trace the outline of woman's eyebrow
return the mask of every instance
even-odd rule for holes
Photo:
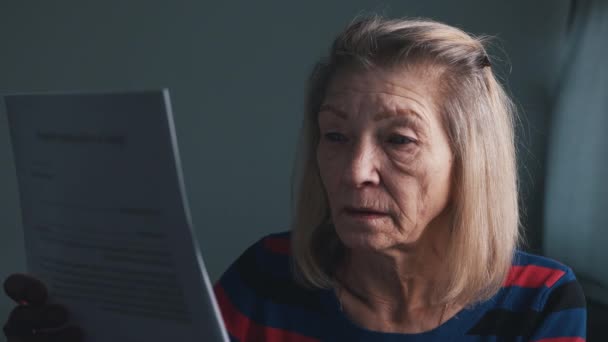
[[[422,115],[415,111],[410,109],[400,109],[395,112],[392,111],[380,113],[374,117],[374,121],[378,121],[386,119],[393,119],[400,124],[413,126],[416,128],[424,128],[428,126],[426,121]]]
[[[427,127],[427,123],[423,116],[411,109],[400,109],[396,112],[390,111],[384,111],[378,114],[374,117],[374,121],[378,121],[386,119],[394,119],[397,124],[413,127],[420,130]],[[324,112],[332,114],[342,119],[348,119],[348,113],[330,104],[323,104],[320,108],[319,113]]]
[[[326,112],[334,114],[340,118],[344,119],[348,119],[348,114],[344,111],[329,104],[324,104],[319,108],[319,113],[324,112]]]

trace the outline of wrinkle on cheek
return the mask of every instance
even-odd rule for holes
[[[423,163],[418,160],[405,164],[399,162],[394,164],[395,169],[392,172],[401,174],[401,176],[388,186],[387,190],[397,205],[400,212],[399,212],[397,225],[404,238],[406,238],[422,229],[421,224],[425,224],[420,220],[424,218],[428,211],[428,206],[431,177],[428,177],[428,171]]]
[[[396,169],[396,171],[404,174],[409,176],[413,176],[416,175],[419,168],[420,164],[414,157],[410,157],[410,158],[399,160],[393,160],[393,165]]]
[[[427,213],[428,209],[429,197],[429,191],[430,185],[428,179],[427,180],[421,181],[420,185],[419,190],[420,197],[418,202],[417,211],[418,217],[425,217]]]
[[[399,222],[397,222],[397,226],[399,227],[400,232],[406,234],[403,236],[408,237],[410,233],[414,230],[417,225],[415,219],[407,215],[407,210],[401,210],[399,217]],[[404,226],[403,223],[405,221],[407,222],[407,226]]]
[[[422,164],[420,161],[421,147],[417,146],[414,150],[409,152],[403,151],[390,151],[387,155],[396,171],[409,175],[413,175],[418,173],[418,169],[420,168]]]
[[[409,234],[416,225],[416,218],[415,211],[412,210],[411,204],[418,202],[417,193],[417,187],[412,180],[407,180],[403,178],[399,178],[398,180],[386,184],[386,191],[397,207],[398,212],[396,213],[396,217],[394,218],[394,222],[400,232]]]

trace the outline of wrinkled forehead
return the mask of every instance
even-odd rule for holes
[[[413,111],[430,121],[432,116],[436,116],[438,99],[437,78],[435,74],[424,67],[359,68],[350,68],[339,69],[329,82],[321,108],[328,106],[347,112],[366,106],[368,110],[389,111]]]

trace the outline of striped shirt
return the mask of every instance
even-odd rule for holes
[[[571,269],[550,259],[517,251],[507,278],[502,287],[491,299],[464,309],[435,329],[422,333],[412,334],[386,333],[368,330],[355,324],[342,311],[333,290],[303,288],[294,281],[291,272],[290,247],[290,233],[280,233],[267,236],[248,248],[224,274],[214,287],[218,302],[231,340],[240,342],[261,341],[277,342],[282,341],[306,342],[325,341],[363,341],[386,342],[409,341],[525,341],[548,342],[584,342],[586,334],[586,312],[584,294]]]

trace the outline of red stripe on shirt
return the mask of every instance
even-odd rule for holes
[[[257,324],[244,315],[234,306],[221,286],[219,284],[214,287],[215,294],[219,304],[226,328],[231,335],[242,342],[252,342],[256,341],[277,342],[283,341],[298,342],[319,342],[316,339],[281,329],[269,327]]]
[[[263,240],[264,247],[269,250],[275,253],[280,254],[286,254],[284,255],[290,254],[291,247],[289,239],[283,238],[268,237]]]
[[[553,338],[546,338],[538,340],[533,341],[535,342],[585,342],[586,340],[585,338],[577,337],[555,337]]]
[[[565,273],[564,271],[557,269],[533,265],[527,265],[525,266],[512,266],[510,270],[507,278],[503,286],[517,286],[529,288],[535,288],[543,286],[550,287],[554,285]]]

